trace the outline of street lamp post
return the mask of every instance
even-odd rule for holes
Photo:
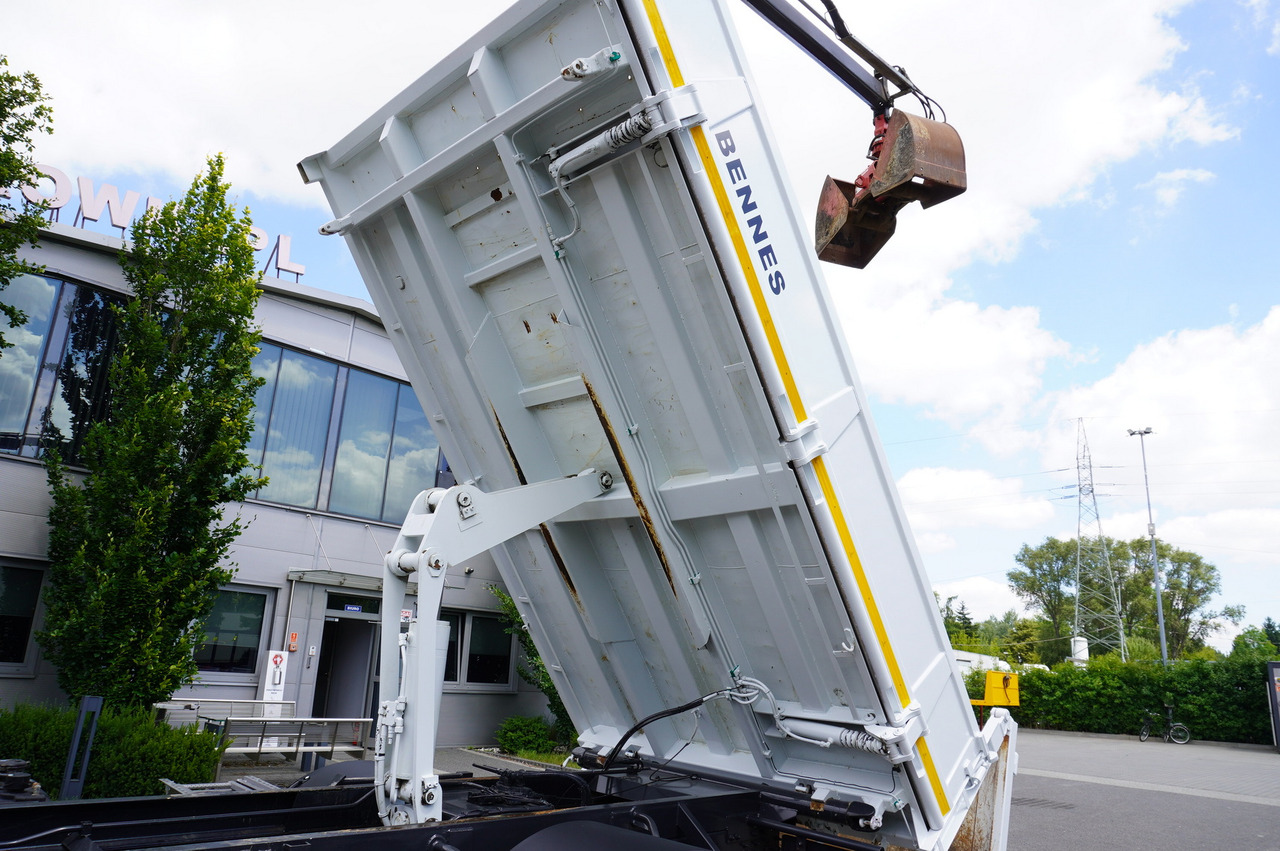
[[[1143,463],[1144,479],[1148,511],[1148,531],[1150,539],[1153,570],[1157,608],[1157,614],[1162,664],[1167,667],[1168,663],[1168,657],[1162,599],[1162,580],[1157,555],[1156,537],[1151,504],[1149,481],[1145,451],[1145,436],[1152,433],[1151,426],[1140,430],[1128,429],[1129,436],[1138,436],[1140,440]]]

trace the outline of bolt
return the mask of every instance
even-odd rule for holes
[[[610,472],[605,471],[600,474],[599,478],[599,482],[602,489],[607,490],[611,488],[613,484],[613,478]]]
[[[472,505],[472,498],[467,492],[463,492],[458,495],[457,501],[458,505],[465,507]]]

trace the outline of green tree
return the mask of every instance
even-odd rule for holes
[[[1011,664],[1037,664],[1041,662],[1040,645],[1041,624],[1035,620],[1022,618],[1014,622],[1005,639],[1003,658]]]
[[[1267,617],[1264,621],[1261,628],[1269,641],[1278,648],[1280,648],[1280,624],[1277,624],[1271,617]]]
[[[1157,539],[1157,557],[1161,565],[1163,613],[1168,654],[1171,659],[1183,658],[1204,646],[1207,637],[1222,627],[1222,620],[1238,622],[1245,614],[1242,606],[1227,606],[1219,610],[1209,608],[1212,598],[1220,591],[1220,575],[1217,568],[1197,554],[1175,548]],[[1158,644],[1159,637],[1149,539],[1136,539],[1125,544],[1130,559],[1124,574],[1122,597],[1124,601],[1126,633],[1149,638]]]
[[[538,689],[548,699],[548,706],[554,718],[553,729],[554,738],[560,743],[571,744],[577,740],[577,730],[540,655],[512,597],[496,585],[490,585],[489,590],[497,598],[507,633],[516,637],[524,657],[517,665],[517,672],[522,680]]]
[[[22,261],[16,257],[19,247],[28,244],[35,245],[43,221],[43,204],[22,204],[21,187],[38,182],[40,175],[32,158],[35,134],[52,133],[52,112],[38,78],[32,73],[14,74],[8,71],[8,59],[0,54],[0,294],[4,291],[13,279],[23,274],[38,273],[42,268]],[[4,336],[4,327],[18,328],[27,318],[21,310],[0,300],[0,351],[12,345]]]
[[[1035,548],[1025,544],[1014,558],[1021,567],[1009,571],[1007,576],[1011,589],[1044,619],[1047,628],[1040,654],[1047,662],[1055,663],[1068,655],[1075,601],[1076,544],[1073,539],[1065,541],[1050,537]]]
[[[58,672],[60,686],[70,695],[100,694],[114,705],[143,705],[165,699],[196,676],[193,652],[205,639],[203,624],[221,587],[234,576],[225,556],[243,527],[239,519],[223,517],[223,505],[241,500],[264,481],[250,471],[244,450],[251,435],[254,393],[261,382],[252,375],[251,364],[260,335],[252,320],[259,289],[247,218],[228,203],[222,157],[212,157],[183,199],[149,211],[131,228],[132,245],[121,254],[121,263],[133,294],[123,306],[113,306],[118,338],[108,371],[110,402],[106,417],[88,426],[79,457],[88,472],[82,487],[71,477],[60,454],[58,434],[47,441],[46,464],[52,497],[45,627],[37,637]]]
[[[1245,629],[1235,637],[1230,655],[1230,659],[1241,661],[1264,661],[1276,659],[1279,651],[1263,629],[1251,626]]]

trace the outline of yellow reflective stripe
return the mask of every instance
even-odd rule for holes
[[[690,134],[717,201],[717,205],[727,228],[772,355],[780,373],[797,424],[807,419],[802,400],[773,321],[749,252],[702,125],[690,127]],[[910,702],[909,694],[863,566],[859,558],[823,458],[819,456],[811,462],[830,510],[841,541],[899,698],[904,707]],[[671,46],[670,40],[654,0],[642,0],[656,39],[657,45],[673,87],[684,86],[684,78]],[[923,765],[943,815],[951,809],[925,739],[920,737],[917,744]]]
[[[948,814],[951,808],[926,740],[922,735],[917,741],[917,747],[927,775],[936,798],[941,812],[944,816]]]
[[[644,7],[655,35],[660,53],[672,82],[673,87],[684,86],[684,81],[683,75],[675,58],[664,24],[653,0],[644,0]]]
[[[884,621],[877,606],[863,565],[858,555],[847,524],[836,496],[833,484],[822,457],[818,456],[813,460],[812,465],[825,499],[833,515],[833,519],[867,610],[877,642],[884,656],[896,691],[903,707],[910,702],[910,696],[888,636]]]
[[[738,226],[734,211],[720,176],[703,128],[695,125],[690,132],[707,175],[711,182],[720,212],[726,224],[741,269],[745,277],[755,310],[762,326],[797,424],[806,420],[807,416],[800,394],[774,324],[742,232]]]

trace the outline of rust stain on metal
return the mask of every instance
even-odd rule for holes
[[[1006,736],[1000,745],[998,760],[989,769],[963,821],[951,846],[952,851],[983,851],[992,847],[996,819],[1003,798],[1004,786],[1008,781],[1009,740]]]
[[[575,604],[581,612],[586,613],[581,600],[563,559],[554,541],[546,524],[540,524],[540,529],[545,543],[552,556],[561,577]]]
[[[528,483],[524,475],[518,460],[513,451],[510,443],[500,419],[495,409],[491,404],[490,408],[502,442],[509,459],[518,478],[519,483],[523,485]]]
[[[650,541],[674,596],[678,596],[670,565],[656,530],[654,522],[646,505],[640,496],[633,477],[607,416],[591,383],[584,373],[582,379],[589,398],[616,459]]]

